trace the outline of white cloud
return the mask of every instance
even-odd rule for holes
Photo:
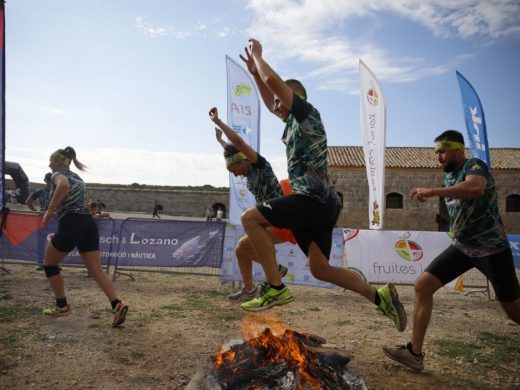
[[[304,1],[290,0],[249,0],[247,6],[255,15],[249,34],[262,42],[266,54],[274,64],[282,59],[296,59],[314,67],[303,78],[320,78],[322,89],[337,89],[352,93],[357,90],[357,78],[345,78],[345,74],[357,75],[359,57],[369,64],[381,80],[396,82],[407,82],[443,73],[451,69],[448,64],[460,63],[464,57],[472,54],[465,53],[453,59],[443,59],[443,64],[428,58],[394,57],[387,48],[375,46],[369,35],[352,37],[346,36],[345,29],[340,28],[361,17],[370,18],[377,22],[377,16],[384,13],[393,14],[430,29],[435,36],[446,38],[455,36],[464,39],[477,36],[483,41],[520,33],[520,2],[514,1],[494,0],[490,1],[464,0],[367,0],[361,1],[339,0]]]
[[[434,34],[444,37],[458,36],[464,38],[475,36],[488,37],[492,39],[520,34],[520,5],[519,1],[501,0],[450,0],[416,1],[396,0],[384,5],[390,10],[396,12],[429,28]]]
[[[169,25],[159,26],[153,26],[141,17],[137,17],[135,21],[135,26],[140,30],[146,35],[153,38],[157,37],[161,37],[168,36],[172,34],[172,29]]]
[[[237,33],[236,29],[228,26],[218,27],[213,27],[201,21],[196,22],[193,27],[183,28],[176,28],[170,25],[155,25],[141,17],[136,17],[135,22],[135,27],[149,37],[153,38],[170,36],[179,39],[185,39],[194,36],[205,36],[209,34],[219,38],[224,38]]]

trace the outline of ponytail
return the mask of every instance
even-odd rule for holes
[[[75,150],[72,147],[68,146],[66,148],[62,150],[62,152],[66,157],[70,158],[76,167],[77,168],[82,171],[86,171],[87,166],[82,163],[76,158],[76,154]]]

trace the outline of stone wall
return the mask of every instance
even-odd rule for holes
[[[112,187],[108,185],[104,187],[89,188],[89,195],[95,202],[98,198],[106,204],[108,212],[143,212],[152,214],[154,200],[164,207],[164,213],[177,216],[204,217],[208,207],[223,207],[227,218],[229,206],[229,192],[220,192],[156,189],[141,189]],[[442,182],[442,171],[438,169],[417,169],[387,168],[386,173],[385,194],[395,192],[403,195],[403,209],[386,209],[384,225],[386,230],[422,230],[435,231],[439,229],[435,217],[440,213],[439,198],[434,198],[422,203],[410,200],[408,194],[411,187],[439,187]],[[344,208],[338,220],[337,226],[368,229],[368,187],[365,168],[343,168],[331,167],[330,171],[338,189],[344,195]],[[497,193],[500,211],[508,233],[520,233],[520,212],[506,212],[506,196],[520,193],[520,171],[508,170],[494,170],[493,174],[497,185]],[[31,183],[31,192],[42,184]]]
[[[424,230],[435,231],[439,229],[435,217],[440,213],[439,198],[432,198],[423,203],[410,199],[408,194],[411,187],[438,187],[442,185],[442,171],[438,169],[398,169],[386,168],[385,194],[395,192],[403,195],[403,209],[389,209],[385,210],[384,230]],[[330,167],[331,174],[336,183],[337,190],[343,192],[344,202],[344,208],[336,225],[354,228],[368,229],[368,185],[365,168],[344,168]],[[520,172],[508,170],[497,170],[493,172],[496,183],[499,208],[508,233],[520,233],[520,212],[506,212],[506,196],[513,194],[520,194]]]
[[[181,190],[139,189],[127,189],[104,187],[89,188],[89,196],[95,201],[98,199],[107,205],[107,211],[134,212],[149,212],[151,216],[155,201],[164,207],[163,213],[170,215],[196,217],[205,217],[207,208],[222,206],[225,213],[224,218],[227,217],[229,198],[229,192],[212,192]]]

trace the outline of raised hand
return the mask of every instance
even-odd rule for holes
[[[262,47],[261,43],[257,40],[253,38],[252,38],[250,39],[249,40],[249,50],[252,57],[262,57]]]
[[[247,46],[245,49],[245,53],[246,57],[242,56],[244,55],[239,55],[239,57],[243,60],[247,67],[249,72],[253,75],[257,74],[257,68],[255,63]]]
[[[218,110],[216,107],[214,107],[210,109],[209,114],[210,120],[216,123],[219,121]]]

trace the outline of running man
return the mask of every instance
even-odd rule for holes
[[[422,202],[431,197],[443,197],[447,206],[450,222],[450,229],[454,239],[453,244],[433,260],[415,282],[415,299],[412,336],[411,341],[396,348],[385,346],[384,351],[388,357],[416,371],[422,371],[424,367],[423,343],[432,312],[434,293],[443,286],[469,270],[475,267],[489,279],[494,289],[497,298],[507,315],[516,323],[520,323],[520,286],[515,271],[511,249],[504,230],[498,208],[494,179],[485,163],[481,159],[465,157],[464,138],[460,132],[448,129],[436,138],[434,151],[444,172],[443,186],[435,188],[411,188],[410,197]]]
[[[80,170],[84,171],[86,167],[76,159],[76,153],[73,148],[69,146],[64,149],[58,149],[50,157],[49,166],[53,172],[51,179],[52,185],[51,200],[42,221],[42,228],[47,226],[55,210],[58,223],[58,230],[47,244],[44,255],[43,264],[44,271],[54,294],[56,302],[54,307],[44,309],[43,314],[53,317],[59,317],[69,315],[71,310],[66,298],[64,283],[58,264],[76,247],[90,275],[97,283],[109,299],[114,317],[111,327],[117,327],[124,323],[128,308],[118,297],[110,277],[103,271],[100,258],[98,229],[87,205],[85,184],[80,177],[69,169],[71,162]]]
[[[246,64],[256,83],[263,100],[269,110],[277,116],[286,124],[282,139],[286,147],[289,179],[295,194],[262,202],[244,212],[241,219],[245,230],[250,238],[253,248],[263,267],[270,286],[258,297],[241,305],[245,310],[263,310],[280,303],[280,279],[277,271],[274,247],[269,240],[267,228],[271,226],[290,229],[293,233],[299,246],[307,257],[310,270],[314,277],[361,294],[380,308],[392,320],[399,331],[403,331],[406,326],[406,314],[394,286],[389,284],[377,290],[362,280],[357,274],[344,268],[330,266],[328,259],[330,253],[333,229],[340,212],[340,203],[328,173],[327,158],[327,138],[318,110],[308,103],[306,91],[302,83],[294,79],[283,81],[279,76],[262,57],[262,46],[256,39],[250,39],[250,44],[241,58]]]
[[[283,190],[271,166],[267,160],[253,149],[232,129],[219,118],[217,108],[213,107],[209,112],[210,119],[216,125],[215,132],[217,141],[223,147],[227,170],[237,176],[241,175],[247,177],[247,187],[254,196],[257,202],[260,202],[282,196]],[[258,261],[248,236],[244,235],[239,241],[235,250],[239,269],[243,280],[243,288],[237,292],[228,296],[228,300],[242,302],[255,298],[259,294],[259,290],[254,284],[252,270],[252,261]],[[296,243],[290,230],[270,227],[267,232],[273,245],[285,242]],[[277,269],[281,279],[288,274],[287,268],[280,264]],[[231,143],[226,143],[222,138],[223,132]],[[288,293],[284,300],[292,300],[293,296]],[[260,292],[265,288],[265,283],[260,286]]]

